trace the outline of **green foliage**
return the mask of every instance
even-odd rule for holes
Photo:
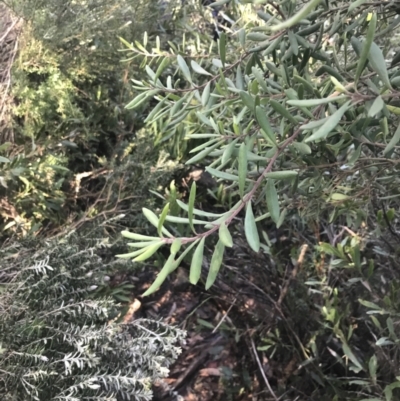
[[[129,71],[138,69],[138,62],[130,60],[122,63],[121,43],[118,36],[123,34],[129,40],[142,40],[145,28],[150,36],[160,32],[166,21],[162,22],[159,17],[170,11],[159,7],[158,2],[132,1],[107,2],[100,0],[95,2],[33,1],[11,1],[6,4],[26,20],[19,40],[19,50],[14,62],[12,74],[12,95],[14,102],[12,113],[14,136],[12,142],[2,144],[0,148],[0,194],[2,198],[0,227],[5,236],[12,232],[36,232],[44,227],[56,227],[79,214],[88,212],[89,205],[95,202],[95,194],[109,191],[104,186],[105,173],[121,169],[122,159],[132,152],[137,133],[142,125],[141,110],[132,112],[123,108],[133,94],[126,77]],[[95,213],[99,213],[110,206],[107,202],[103,205],[97,202]],[[158,155],[155,151],[151,158],[145,161],[152,163],[157,161]],[[152,138],[148,135],[148,143],[153,143]],[[137,158],[138,165],[145,159]]]
[[[182,155],[187,164],[203,163],[208,171],[219,183],[218,193],[214,196],[225,211],[205,210],[196,202],[196,188],[192,186],[187,203],[177,200],[156,213],[146,208],[142,213],[159,233],[150,237],[123,230],[134,251],[118,256],[140,262],[150,259],[161,247],[170,247],[170,255],[153,284],[144,295],[148,295],[157,290],[184,259],[191,264],[190,281],[196,284],[205,268],[204,284],[207,289],[215,282],[228,247],[235,243],[234,222],[242,221],[244,235],[251,250],[271,256],[281,274],[292,264],[303,265],[299,258],[301,244],[307,243],[313,251],[306,259],[298,296],[289,295],[285,301],[295,324],[306,329],[301,341],[287,329],[293,354],[301,355],[300,369],[308,379],[306,393],[316,399],[352,399],[357,400],[396,399],[398,351],[397,343],[384,344],[392,326],[396,330],[398,309],[393,323],[373,327],[359,308],[358,298],[382,300],[390,279],[396,287],[399,281],[392,254],[397,255],[399,250],[397,212],[399,208],[398,143],[400,139],[398,97],[399,76],[398,53],[392,58],[390,37],[400,24],[394,6],[360,1],[315,1],[303,2],[285,1],[275,5],[235,1],[231,8],[237,13],[237,23],[220,36],[218,43],[212,43],[192,28],[180,43],[169,43],[169,49],[144,43],[127,46],[136,57],[145,57],[147,79],[134,81],[137,96],[126,107],[135,109],[151,99],[156,101],[146,120],[160,143],[165,142],[173,154]],[[275,229],[283,230],[292,241],[290,254],[279,253],[266,234]],[[209,266],[202,261],[207,243],[214,248]],[[275,343],[281,351],[286,346],[284,335],[279,335]],[[368,242],[380,252],[373,261],[367,246]],[[384,374],[385,358],[396,361]],[[177,205],[182,210],[177,214],[169,211]],[[292,384],[300,386],[300,379],[294,378]],[[327,342],[335,343],[326,352]],[[382,344],[394,346],[384,350]],[[379,269],[386,270],[382,277]]]
[[[8,245],[0,251],[0,257],[2,261],[0,307],[0,394],[2,400],[28,399],[37,400],[79,400],[83,399],[102,400],[151,400],[151,386],[156,379],[167,376],[169,365],[181,351],[175,344],[184,338],[184,332],[159,322],[139,319],[123,324],[116,323],[117,306],[111,298],[95,296],[97,288],[103,285],[104,272],[111,262],[101,257],[99,252],[107,245],[102,237],[93,237],[97,232],[86,232],[85,237],[72,233],[57,240],[48,241],[28,240]]]

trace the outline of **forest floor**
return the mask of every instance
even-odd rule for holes
[[[256,401],[277,399],[267,390],[269,386],[276,388],[277,384],[284,386],[286,379],[296,371],[298,363],[295,357],[278,365],[272,366],[265,353],[257,349],[261,344],[261,338],[271,330],[277,314],[283,312],[280,308],[280,292],[277,286],[271,283],[271,265],[267,256],[252,253],[247,247],[244,239],[242,243],[237,245],[225,259],[224,268],[214,286],[209,291],[205,291],[203,284],[195,286],[188,283],[188,268],[184,265],[153,295],[143,299],[139,296],[149,287],[155,277],[154,269],[148,270],[131,278],[135,284],[135,294],[141,300],[134,317],[161,319],[165,322],[179,327],[187,331],[187,339],[182,348],[182,354],[171,368],[169,377],[154,385],[155,401]]]

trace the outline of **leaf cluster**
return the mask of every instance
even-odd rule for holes
[[[27,239],[22,243],[9,245],[1,250],[2,268],[0,272],[2,279],[0,331],[1,352],[0,357],[1,376],[0,393],[2,399],[65,400],[87,399],[130,400],[151,400],[151,384],[168,373],[168,366],[181,351],[175,344],[183,339],[184,333],[160,322],[141,319],[125,324],[115,323],[116,305],[112,299],[94,297],[95,290],[101,283],[104,266],[101,258],[97,255],[101,245],[101,238],[85,239],[72,233],[58,241],[41,242]]]

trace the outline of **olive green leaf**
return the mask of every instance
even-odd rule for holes
[[[279,24],[275,25],[271,27],[271,31],[274,32],[288,28],[289,28],[297,24],[302,20],[305,19],[320,2],[322,0],[312,0],[304,6],[298,13],[294,15],[290,18],[283,22]]]
[[[192,82],[192,80],[189,68],[188,67],[185,60],[184,59],[181,55],[178,55],[177,58],[178,65],[180,69],[185,77],[189,82]]]
[[[266,189],[266,198],[268,210],[273,221],[276,223],[278,222],[280,214],[280,209],[277,191],[276,190],[275,183],[273,179],[268,179]]]
[[[203,91],[201,99],[202,106],[205,107],[207,104],[210,97],[211,82],[208,82],[206,86]]]
[[[381,79],[384,84],[389,88],[391,88],[391,84],[388,76],[388,72],[386,67],[386,63],[382,51],[378,45],[374,42],[372,42],[369,54],[369,61],[373,69],[378,75]]]
[[[154,249],[152,248],[156,245],[160,245],[159,246],[163,245],[163,241],[159,241],[147,247],[142,248],[136,251],[125,254],[120,254],[116,255],[116,257],[124,259],[131,259],[136,257],[146,252],[150,249]]]
[[[215,281],[221,266],[223,258],[225,247],[221,240],[219,240],[216,246],[210,263],[210,267],[206,282],[205,288],[207,290],[213,285]]]
[[[144,292],[142,296],[144,297],[150,295],[156,291],[163,284],[167,277],[170,272],[171,266],[174,264],[175,260],[175,255],[171,254],[164,265],[160,272],[158,274],[155,280],[149,288]]]
[[[155,89],[153,90],[147,91],[138,95],[130,102],[124,108],[132,110],[138,107],[148,99],[153,97],[156,94],[160,92],[160,90],[159,89]]]
[[[293,146],[299,153],[303,155],[307,155],[312,153],[310,146],[304,143],[296,142],[295,143],[294,141]]]
[[[197,283],[200,278],[204,251],[205,237],[203,237],[200,241],[194,253],[193,254],[191,263],[190,270],[189,280],[191,284],[197,284]]]
[[[127,243],[127,246],[135,248],[144,248],[148,246],[153,245],[160,242],[160,238],[159,237],[157,241],[147,241],[141,242]]]
[[[213,75],[201,67],[198,63],[193,60],[191,62],[191,66],[194,71],[199,74],[211,76]]]
[[[255,106],[255,102],[252,96],[248,94],[248,93],[244,91],[240,91],[239,94],[242,101],[245,106],[249,108],[247,109],[254,110]]]
[[[238,183],[239,187],[239,193],[242,198],[243,198],[247,174],[247,149],[245,143],[242,143],[239,149],[238,166],[238,175],[239,179]]]
[[[293,170],[288,170],[284,171],[279,171],[269,172],[265,174],[266,178],[276,179],[279,180],[290,179],[297,176],[298,174],[298,172]]]
[[[164,245],[164,242],[160,242],[160,243],[147,247],[149,248],[144,248],[145,251],[143,252],[138,256],[133,259],[133,262],[142,261],[144,261],[148,259],[154,254],[155,254],[160,247]]]
[[[357,0],[350,4],[350,5],[348,9],[348,12],[352,12],[351,11],[365,3],[365,2],[369,0]]]
[[[270,104],[273,109],[279,114],[287,119],[294,124],[298,125],[298,122],[291,114],[282,104],[277,101],[273,99],[270,99]]]
[[[159,220],[159,219],[155,214],[155,213],[150,210],[146,208],[142,208],[142,212],[143,214],[151,224],[157,228],[158,228]],[[163,227],[162,229],[162,233],[170,237],[172,237],[172,234],[168,232],[168,230],[167,229]]]
[[[343,99],[349,98],[345,95],[341,95],[339,96],[331,97],[318,99],[314,99],[294,100],[289,100],[288,99],[287,104],[294,106],[311,107],[312,107],[333,102],[336,102]]]
[[[379,113],[383,108],[385,103],[384,102],[381,96],[378,96],[374,101],[371,106],[368,112],[368,115],[369,117],[373,117]]]
[[[196,232],[193,223],[193,217],[194,205],[196,197],[196,182],[194,181],[191,186],[191,188],[188,203],[188,214],[189,224],[193,232],[196,234]]]
[[[265,134],[271,144],[276,146],[277,144],[275,135],[269,123],[265,110],[259,106],[257,106],[256,109],[256,117],[259,124],[262,130]]]
[[[224,180],[234,181],[238,181],[239,177],[236,175],[221,171],[210,167],[206,167],[206,171],[207,171],[214,176],[218,178],[220,178]]]
[[[395,132],[395,133],[390,141],[385,148],[383,152],[385,154],[387,154],[389,152],[396,146],[400,139],[400,125],[399,125]]]
[[[165,57],[161,62],[158,67],[155,74],[154,79],[154,83],[156,83],[158,79],[161,75],[164,70],[169,64],[170,61],[168,57]]]
[[[171,246],[170,250],[171,254],[176,255],[179,251],[181,247],[182,243],[182,240],[179,238],[175,238],[171,245]]]
[[[342,342],[342,347],[343,351],[347,358],[353,362],[359,369],[363,369],[362,365],[351,350],[346,341],[343,335],[341,335],[340,338]]]
[[[269,36],[266,35],[261,33],[255,32],[251,32],[246,35],[246,37],[247,39],[252,41],[259,42],[265,41],[269,40]]]
[[[168,202],[163,209],[163,210],[160,216],[157,227],[157,231],[160,236],[162,236],[162,231],[164,223],[169,211],[169,207],[170,205]]]
[[[232,237],[228,228],[226,224],[224,222],[220,225],[219,232],[219,238],[224,245],[228,247],[232,247],[233,246],[233,242]]]
[[[245,225],[245,235],[248,243],[251,248],[252,249],[256,252],[258,252],[260,248],[260,243],[259,236],[254,216],[252,208],[251,200],[246,204]]]
[[[296,38],[296,36],[292,30],[288,30],[288,35],[290,46],[294,55],[297,56],[298,54],[299,47],[298,42]]]
[[[375,33],[376,25],[377,18],[375,12],[373,16],[369,24],[369,25],[365,41],[364,41],[359,61],[358,62],[357,69],[355,75],[355,82],[357,83],[361,75],[364,68],[365,68],[368,57],[374,37]]]
[[[330,116],[322,126],[308,138],[306,138],[305,142],[309,142],[317,140],[326,138],[331,131],[338,125],[346,111],[350,108],[351,101],[348,101],[343,105],[334,113]]]
[[[222,144],[221,140],[220,142],[218,142],[212,146],[209,147],[200,152],[196,155],[194,156],[185,163],[187,165],[196,163],[201,160],[203,159],[208,155],[214,150]]]
[[[126,230],[125,230],[121,232],[121,235],[126,238],[140,241],[141,240],[151,241],[154,240],[158,240],[161,238],[157,237],[153,237],[145,235],[140,234],[132,233]]]

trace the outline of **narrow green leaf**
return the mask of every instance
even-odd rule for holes
[[[295,35],[292,30],[289,30],[288,33],[288,35],[290,46],[294,55],[297,56],[298,54],[299,47],[298,42]]]
[[[320,128],[309,137],[305,139],[305,142],[309,142],[317,140],[326,138],[331,131],[338,125],[346,111],[350,109],[351,101],[348,101],[343,105],[334,113],[332,114]]]
[[[314,99],[294,100],[289,100],[288,99],[287,104],[294,106],[311,107],[322,105],[322,104],[326,104],[332,102],[336,102],[340,100],[348,98],[346,95],[339,95],[341,96],[337,96],[329,98]]]
[[[261,70],[257,67],[252,67],[252,72],[259,85],[264,91],[268,93],[269,91],[269,89],[266,83],[265,78]]]
[[[360,6],[366,2],[367,1],[369,0],[357,0],[350,4],[350,5],[348,9],[348,12],[350,12],[354,10],[356,8]]]
[[[239,92],[240,97],[244,105],[250,110],[254,110],[255,106],[255,102],[252,96],[246,92],[244,91],[240,91],[242,92]]]
[[[144,292],[142,296],[144,297],[150,295],[156,291],[163,284],[167,277],[170,272],[171,267],[174,263],[175,255],[171,254],[167,260],[165,264],[161,270],[158,274],[155,280],[151,286]]]
[[[338,193],[333,193],[333,195],[332,193],[330,197],[331,199],[331,200],[335,201],[339,201],[348,200],[349,198],[350,197],[344,194]]]
[[[224,245],[231,248],[233,246],[233,242],[232,237],[230,233],[229,229],[225,223],[224,222],[220,225],[219,232],[219,238]]]
[[[266,135],[268,139],[271,144],[276,146],[277,144],[275,135],[269,123],[265,110],[259,106],[257,106],[256,109],[256,117],[259,124],[262,130]]]
[[[308,122],[310,123],[305,124],[300,127],[301,130],[311,130],[317,128],[321,126],[326,122],[328,118],[324,118],[319,120],[313,121]]]
[[[196,197],[196,182],[194,181],[191,186],[191,187],[188,204],[188,212],[189,224],[193,232],[196,234],[196,232],[193,223],[193,217],[194,205]]]
[[[226,58],[226,36],[225,32],[221,32],[218,42],[219,46],[219,53],[222,64],[225,66]]]
[[[169,64],[169,62],[170,62],[168,57],[165,57],[161,62],[158,67],[155,74],[154,81],[152,82],[156,83],[158,79],[161,75],[164,70]]]
[[[137,248],[145,248],[145,247],[153,245],[159,242],[160,242],[160,238],[158,238],[158,241],[149,241],[141,242],[127,243],[126,245],[130,247]]]
[[[180,69],[185,77],[189,82],[192,82],[192,80],[189,68],[188,67],[185,60],[184,59],[181,55],[178,55],[177,58],[178,65]]]
[[[140,249],[133,252],[128,253],[124,254],[120,254],[116,255],[116,257],[124,259],[131,259],[147,251],[148,249],[157,244],[161,244],[162,246],[162,242],[160,241],[148,247],[145,247]]]
[[[157,227],[157,231],[160,236],[162,236],[162,231],[164,223],[169,211],[169,207],[170,205],[168,202],[164,207],[159,219]]]
[[[291,122],[296,125],[299,123],[284,106],[279,102],[273,99],[270,99],[270,104],[273,109],[279,114],[283,117],[287,119]]]
[[[308,144],[298,142],[294,142],[293,145],[294,148],[302,155],[308,155],[312,153],[310,146],[306,145]]]
[[[238,166],[238,173],[239,179],[238,183],[239,187],[239,193],[241,198],[243,198],[244,194],[246,180],[247,174],[247,149],[245,143],[242,143],[239,149]]]
[[[257,42],[268,41],[270,37],[262,33],[255,32],[251,32],[246,35],[246,39]]]
[[[10,160],[8,158],[1,156],[0,157],[0,162],[3,163],[10,163]]]
[[[159,220],[155,213],[150,210],[146,208],[142,208],[142,211],[144,215],[151,224],[157,228],[158,228]],[[162,230],[162,234],[163,233],[170,237],[172,236],[163,226]]]
[[[146,249],[146,251],[140,254],[140,255],[133,259],[133,262],[144,261],[148,259],[156,253],[160,247],[164,245],[164,242],[160,242],[159,244],[156,244],[144,249]]]
[[[347,343],[348,342],[345,342],[344,338],[341,338],[343,351],[345,354],[359,369],[363,369],[362,365],[361,364],[351,350]]]
[[[317,7],[321,0],[312,0],[304,6],[298,13],[294,15],[290,18],[283,22],[279,24],[275,25],[271,27],[271,31],[274,32],[288,28],[289,28],[297,24],[302,20],[308,17],[309,14]]]
[[[160,91],[157,89],[148,91],[142,93],[137,96],[130,102],[124,107],[127,109],[128,109],[132,110],[138,107],[148,99],[152,97]]]
[[[189,153],[195,153],[210,146],[211,145],[215,144],[220,139],[220,135],[216,134],[215,136],[213,135],[212,139],[190,150]]]
[[[235,175],[221,171],[218,170],[210,167],[206,167],[206,171],[207,171],[212,175],[218,178],[231,181],[238,181],[239,177],[236,175]]]
[[[199,74],[204,75],[212,76],[212,74],[207,71],[199,65],[196,61],[192,60],[191,62],[191,66],[194,71]]]
[[[389,152],[396,146],[400,139],[400,124],[395,132],[395,133],[390,141],[387,145],[383,152],[385,154],[387,154]]]
[[[221,266],[223,258],[225,247],[223,243],[219,239],[216,246],[210,263],[210,267],[209,272],[207,277],[205,289],[207,290],[213,285],[215,281]]]
[[[206,86],[203,91],[201,99],[202,106],[205,107],[207,104],[210,97],[211,82],[208,82]]]
[[[383,55],[382,51],[378,45],[374,42],[372,42],[369,54],[369,61],[373,69],[378,75],[381,79],[384,84],[389,88],[391,88],[391,84],[388,75],[385,59]]]
[[[259,236],[254,216],[252,208],[251,200],[246,204],[245,225],[245,235],[248,243],[251,248],[252,249],[256,252],[258,252],[260,248],[260,243]]]
[[[246,32],[247,31],[243,28],[241,28],[238,32],[239,41],[243,49],[244,47],[245,49]]]
[[[269,178],[279,180],[290,179],[297,176],[298,174],[298,172],[293,170],[288,170],[284,171],[278,171],[270,172],[266,173],[266,178]]]
[[[368,116],[370,117],[374,117],[376,115],[382,110],[384,106],[384,102],[381,96],[378,96],[374,101],[371,106],[368,112]]]
[[[209,212],[206,212],[202,210],[196,209],[194,209],[193,212],[196,215],[208,217],[221,217],[225,215],[226,213],[217,214]],[[178,198],[176,201],[180,208],[181,207],[184,211],[188,212],[188,206],[180,200]],[[156,238],[154,239],[158,239],[160,238]]]
[[[152,240],[159,240],[159,238],[157,237],[153,237],[145,235],[133,233],[125,230],[121,232],[121,235],[126,238],[140,241],[141,240],[151,241]]]
[[[276,227],[279,229],[284,222],[287,214],[287,209],[285,209],[287,208],[283,209],[280,215],[278,222],[276,223]]]
[[[212,146],[209,147],[200,152],[196,155],[194,156],[185,163],[187,165],[196,163],[201,160],[205,158],[208,155],[214,150],[218,147],[219,147],[222,142],[220,142],[222,141],[218,142]]]
[[[205,238],[204,236],[200,241],[194,253],[193,254],[191,263],[190,270],[189,280],[191,284],[197,284],[198,280],[200,279],[203,259],[204,250]]]
[[[143,214],[151,224],[157,228],[158,227],[159,219],[154,212],[146,208],[142,208],[142,212]]]
[[[377,18],[376,19],[376,14],[374,13],[369,25],[365,41],[363,42],[361,54],[358,63],[355,75],[355,82],[357,83],[365,67],[374,37],[375,33]]]
[[[224,150],[221,161],[221,165],[225,165],[225,163],[229,160],[230,160],[234,150],[235,150],[237,142],[238,142],[238,138],[235,139],[228,144]]]
[[[277,191],[276,190],[275,183],[273,179],[268,179],[266,189],[266,195],[267,207],[271,217],[276,224],[279,220],[280,214],[280,209]]]
[[[181,247],[182,243],[182,240],[179,238],[175,238],[171,245],[171,246],[170,250],[171,254],[176,255],[179,251]]]

